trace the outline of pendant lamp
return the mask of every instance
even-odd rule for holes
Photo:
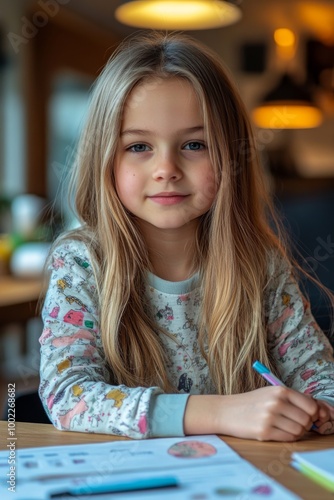
[[[296,36],[290,29],[284,28],[279,28],[275,30],[273,38],[275,42],[277,58],[280,63],[285,65],[286,69],[278,83],[262,100],[252,113],[253,120],[258,127],[276,129],[300,129],[313,128],[319,126],[322,121],[322,112],[313,101],[312,96],[307,86],[298,84],[287,70],[287,63],[295,57],[296,47]]]
[[[216,28],[229,25],[236,22],[241,18],[242,14],[238,5],[241,1],[235,0],[130,0],[119,6],[115,11],[115,16],[118,21],[124,24],[135,27],[141,28],[169,30],[198,30]]]
[[[258,127],[276,129],[294,129],[313,128],[319,126],[322,121],[322,112],[313,101],[310,93],[306,87],[301,85],[297,84],[289,74],[284,73],[277,86],[264,97],[261,102],[252,112],[253,120]]]

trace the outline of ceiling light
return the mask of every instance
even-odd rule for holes
[[[313,128],[319,126],[322,122],[322,112],[315,104],[305,86],[298,85],[288,74],[284,74],[278,85],[263,98],[261,102],[252,112],[252,116],[253,120],[258,127],[276,129],[294,129]]]
[[[276,45],[276,49],[277,55],[279,59],[287,61],[293,59],[295,55],[296,49],[296,37],[293,31],[289,29],[285,28],[280,28],[275,30],[274,34],[274,38]]]
[[[282,47],[290,47],[294,45],[295,43],[295,37],[294,33],[290,30],[285,28],[279,28],[281,29],[276,29],[274,33],[274,39],[277,45],[281,46]]]
[[[220,1],[222,0],[132,0],[123,4],[116,9],[115,14],[116,19],[124,24],[140,28],[178,30],[196,30],[216,28],[233,24],[241,18],[241,11],[234,0]]]

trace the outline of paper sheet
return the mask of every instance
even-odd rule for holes
[[[292,500],[298,498],[243,459],[217,436],[206,435],[181,438],[165,438],[136,441],[113,441],[105,443],[46,447],[17,450],[16,459],[16,489],[15,494],[7,490],[6,475],[8,468],[8,452],[0,451],[0,487],[2,500],[48,500],[52,492],[68,491],[72,486],[81,484],[94,485],[107,481],[120,480],[129,480],[147,477],[156,477],[168,474],[177,478],[179,484],[178,488],[171,488],[139,492],[112,494],[112,499],[147,499],[204,500],[216,498],[247,500],[245,499]],[[87,500],[111,498],[111,494],[86,496]]]

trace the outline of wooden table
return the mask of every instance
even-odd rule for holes
[[[19,322],[23,323],[36,316],[37,314],[37,304],[43,289],[42,278],[26,279],[21,279],[10,276],[0,276],[0,327],[12,322]]]
[[[290,456],[292,451],[302,451],[324,449],[334,447],[334,435],[328,436],[321,436],[311,433],[304,439],[294,443],[288,443],[260,442],[229,437],[221,438],[240,455],[305,500],[333,500],[333,495],[290,467]],[[115,436],[100,434],[94,434],[58,431],[52,425],[24,423],[16,422],[17,449],[29,447],[48,446],[67,444],[79,444],[123,439]],[[7,437],[7,422],[0,420],[0,449],[6,449]]]

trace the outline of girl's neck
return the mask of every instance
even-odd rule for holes
[[[154,274],[163,279],[169,281],[182,281],[187,279],[193,275],[197,270],[196,265],[197,260],[196,239],[196,227],[194,223],[191,227],[182,228],[175,230],[162,230],[153,226],[145,224],[140,224],[141,231],[147,246]]]

